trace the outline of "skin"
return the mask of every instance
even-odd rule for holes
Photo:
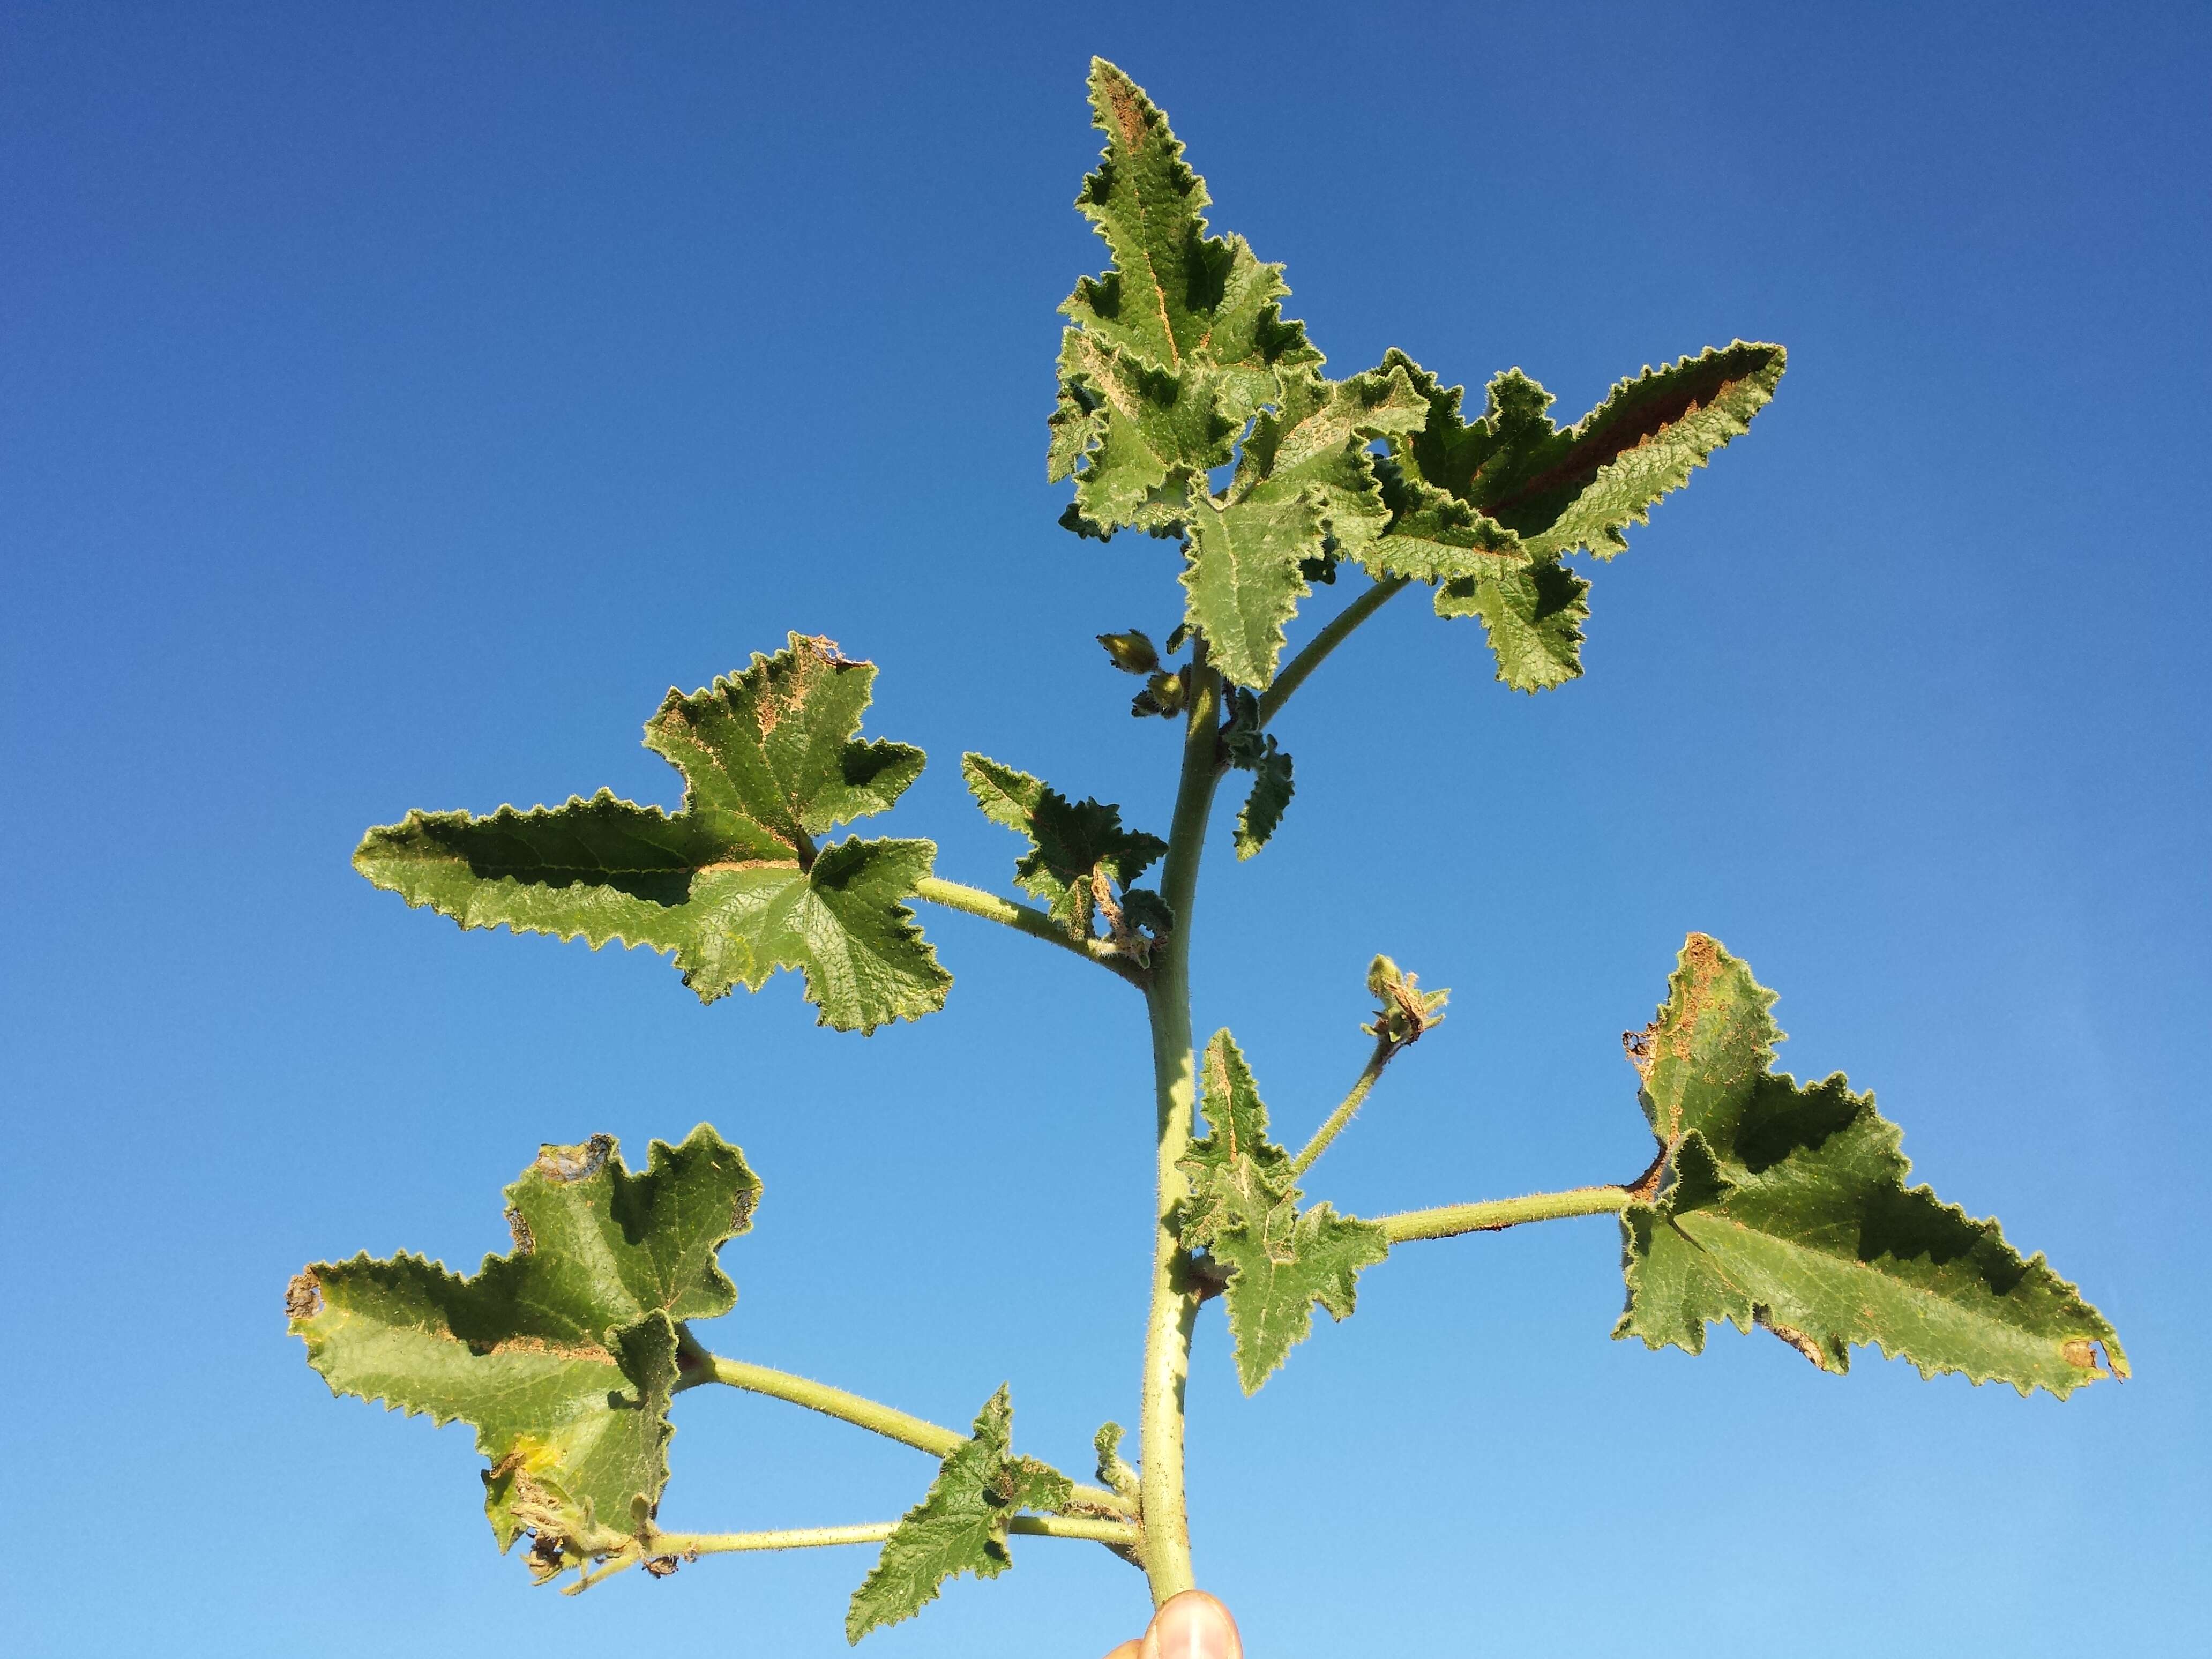
[[[1243,1659],[1241,1640],[1235,1621],[1224,1604],[1202,1590],[1192,1589],[1176,1594],[1159,1607],[1143,1638],[1124,1642],[1106,1656],[1106,1659]]]

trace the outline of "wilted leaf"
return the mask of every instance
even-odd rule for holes
[[[702,1124],[678,1147],[654,1140],[644,1173],[630,1175],[610,1136],[571,1146],[548,1146],[506,1194],[516,1247],[466,1279],[416,1255],[313,1264],[293,1280],[287,1300],[291,1328],[333,1391],[475,1426],[477,1449],[489,1460],[486,1510],[502,1550],[526,1529],[539,1534],[534,1561],[547,1570],[578,1564],[577,1540],[631,1528],[635,1502],[650,1516],[667,1480],[668,1404],[677,1377],[678,1322],[716,1316],[733,1306],[737,1292],[715,1261],[721,1244],[749,1226],[761,1187],[739,1152]]]

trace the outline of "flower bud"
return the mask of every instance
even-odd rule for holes
[[[1145,633],[1133,629],[1122,634],[1103,634],[1097,636],[1115,666],[1123,672],[1141,676],[1153,674],[1160,668],[1160,661],[1153,643]]]

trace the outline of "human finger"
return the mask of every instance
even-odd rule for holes
[[[1139,1659],[1242,1659],[1241,1638],[1232,1616],[1224,1604],[1205,1591],[1194,1589],[1176,1594],[1158,1609],[1139,1649]]]

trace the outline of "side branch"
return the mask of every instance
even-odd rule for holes
[[[1618,1185],[1606,1185],[1402,1212],[1373,1218],[1384,1231],[1391,1244],[1503,1229],[1526,1223],[1582,1216],[1620,1213],[1638,1194],[1633,1188]]]
[[[683,1371],[677,1386],[678,1391],[711,1382],[799,1405],[913,1447],[940,1459],[969,1443],[970,1436],[848,1391],[793,1374],[708,1352],[688,1342],[679,1355]],[[1074,1507],[1121,1516],[1133,1513],[1130,1500],[1103,1488],[1077,1483],[1073,1492]],[[1090,1536],[1085,1532],[1053,1535]],[[761,1545],[762,1548],[787,1547],[781,1545]]]
[[[1358,627],[1410,583],[1408,577],[1395,576],[1376,582],[1329,623],[1279,672],[1272,685],[1260,696],[1258,718],[1261,726],[1267,726],[1307,678]]]
[[[1335,1109],[1292,1161],[1290,1172],[1293,1177],[1302,1175],[1314,1164],[1356,1113],[1392,1058],[1405,1045],[1378,1039],[1374,1054],[1343,1102]]]
[[[938,905],[996,922],[1064,949],[1105,968],[1141,990],[1150,980],[1143,967],[1116,950],[1110,941],[1095,939],[1085,939],[1073,933],[1042,910],[1005,899],[980,889],[930,876],[918,883],[914,896]]]

